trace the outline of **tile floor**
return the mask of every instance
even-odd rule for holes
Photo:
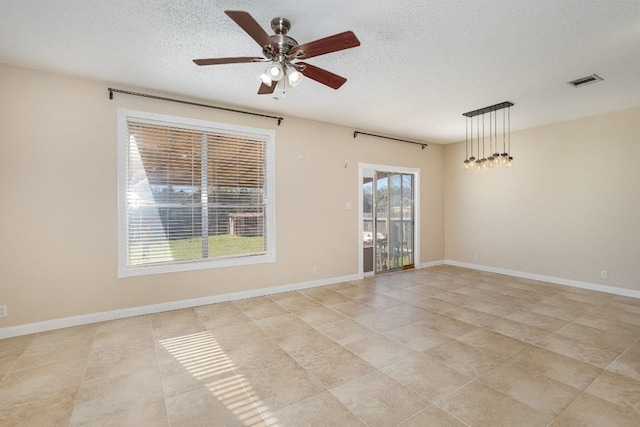
[[[378,276],[366,280],[65,329],[0,341],[0,426],[308,426],[640,426],[640,300],[448,266]]]

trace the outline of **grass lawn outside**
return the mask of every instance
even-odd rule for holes
[[[130,265],[139,265],[145,263],[145,257],[142,253],[149,254],[164,255],[161,259],[155,258],[160,262],[195,260],[201,259],[202,249],[202,237],[195,237],[193,238],[178,239],[160,242],[152,245],[131,245],[129,249],[130,257]],[[208,257],[213,258],[247,254],[259,254],[265,252],[265,244],[263,236],[216,235],[208,237]]]

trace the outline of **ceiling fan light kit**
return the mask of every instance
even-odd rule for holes
[[[303,76],[337,90],[347,79],[315,66],[301,62],[293,62],[359,46],[360,42],[352,31],[348,31],[300,45],[296,40],[287,35],[292,23],[284,17],[278,17],[271,20],[271,27],[274,33],[270,37],[248,12],[228,10],[224,12],[232,19],[250,36],[261,46],[264,57],[240,57],[193,59],[198,66],[237,63],[270,62],[265,72],[259,75],[261,85],[257,94],[271,94],[277,89],[285,91],[287,87],[294,87],[302,81]]]

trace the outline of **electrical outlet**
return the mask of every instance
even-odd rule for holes
[[[2,305],[1,307],[0,305],[0,317],[6,317],[7,315],[7,307],[6,305]]]
[[[473,255],[473,259],[477,261],[479,258],[479,257],[478,253],[474,253]]]
[[[315,265],[312,269],[312,274],[318,274],[318,267],[316,266]]]
[[[601,270],[600,278],[601,277],[603,279],[608,279],[608,271],[606,270]]]

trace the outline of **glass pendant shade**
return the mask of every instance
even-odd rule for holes
[[[286,72],[287,77],[289,85],[293,87],[297,85],[302,81],[303,76],[304,75],[293,68],[288,68]]]
[[[272,80],[266,72],[260,75],[259,78],[261,81],[263,83],[268,86],[271,86],[273,81]]]
[[[269,66],[265,72],[266,75],[273,81],[279,81],[283,78],[284,74],[284,71],[282,67],[279,63],[275,62],[270,65]]]

